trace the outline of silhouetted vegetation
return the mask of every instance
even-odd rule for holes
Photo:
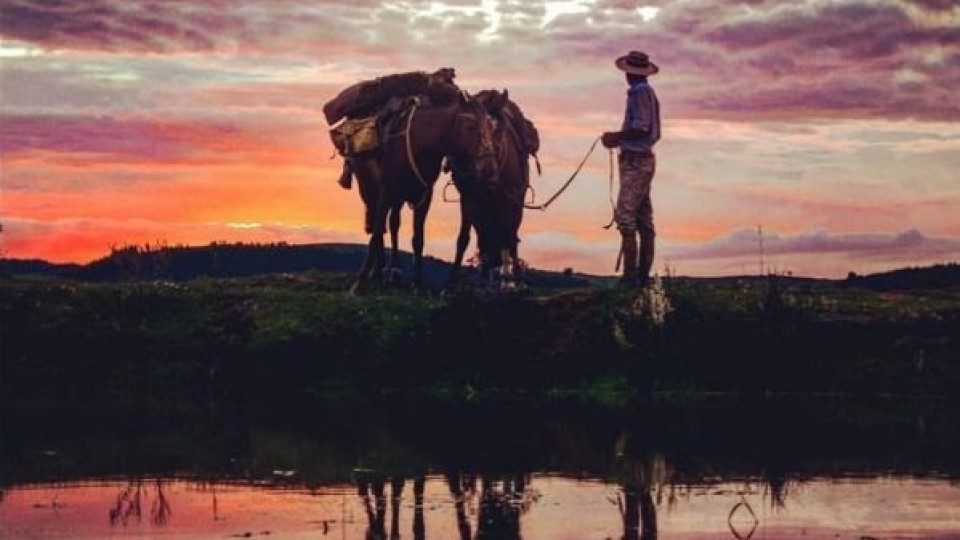
[[[652,393],[741,392],[820,392],[955,395],[960,384],[960,290],[883,293],[837,287],[829,282],[780,278],[701,280],[674,278],[665,285],[672,308],[662,324],[653,324],[635,291],[615,289],[546,290],[504,295],[475,290],[439,298],[389,290],[359,298],[343,292],[351,275],[309,272],[248,278],[109,283],[11,279],[0,284],[4,400],[16,402],[93,401],[128,406],[179,396],[202,400],[221,395],[261,396],[265,399],[346,393],[412,392],[467,397],[485,392],[520,391],[544,396],[574,393],[613,403]]]
[[[7,259],[0,260],[1,275],[14,276],[32,275],[91,281],[146,281],[159,280],[182,281],[205,277],[212,278],[243,277],[259,275],[313,271],[332,273],[355,273],[366,255],[366,246],[358,244],[316,244],[294,245],[281,242],[261,244],[214,242],[206,246],[169,246],[161,242],[153,244],[112,247],[108,255],[85,265],[48,263],[44,261]],[[528,279],[532,285],[540,287],[574,287],[588,285],[586,277],[563,273],[532,270]],[[450,263],[431,257],[424,257],[425,282],[432,288],[439,288],[449,275]],[[412,253],[401,252],[401,265],[409,271],[413,263]]]
[[[897,269],[892,271],[861,276],[851,272],[843,283],[848,286],[866,288],[874,290],[899,290],[947,288],[960,286],[960,264],[954,263],[933,265],[929,267]]]

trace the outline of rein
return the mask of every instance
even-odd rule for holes
[[[601,138],[597,137],[593,142],[585,156],[582,159],[574,171],[562,187],[544,203],[539,205],[530,205],[524,204],[524,209],[539,210],[544,211],[551,204],[566,190],[579,173],[587,160],[594,150]],[[611,179],[612,177],[612,161],[611,163]]]

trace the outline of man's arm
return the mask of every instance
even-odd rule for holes
[[[646,129],[628,129],[619,131],[606,132],[602,135],[601,140],[602,144],[607,148],[613,148],[618,146],[625,141],[639,140],[643,138],[647,131]]]
[[[651,122],[651,118],[654,113],[649,93],[641,91],[633,97],[633,103],[630,104],[633,112],[632,119],[628,128],[620,131],[603,133],[602,142],[606,148],[612,148],[618,146],[623,142],[643,139],[647,135]]]

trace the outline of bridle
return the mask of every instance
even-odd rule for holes
[[[479,145],[474,159],[478,164],[485,159],[491,159],[496,160],[498,156],[496,145],[494,139],[494,131],[491,118],[482,104],[465,92],[463,96],[467,105],[472,109],[468,112],[458,112],[457,117],[458,127],[462,118],[469,118],[477,120],[480,133]]]

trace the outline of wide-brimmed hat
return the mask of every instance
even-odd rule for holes
[[[631,51],[626,55],[620,57],[614,62],[617,68],[627,73],[645,76],[649,76],[658,73],[659,69],[657,65],[650,61],[648,55],[642,52],[636,51]]]

